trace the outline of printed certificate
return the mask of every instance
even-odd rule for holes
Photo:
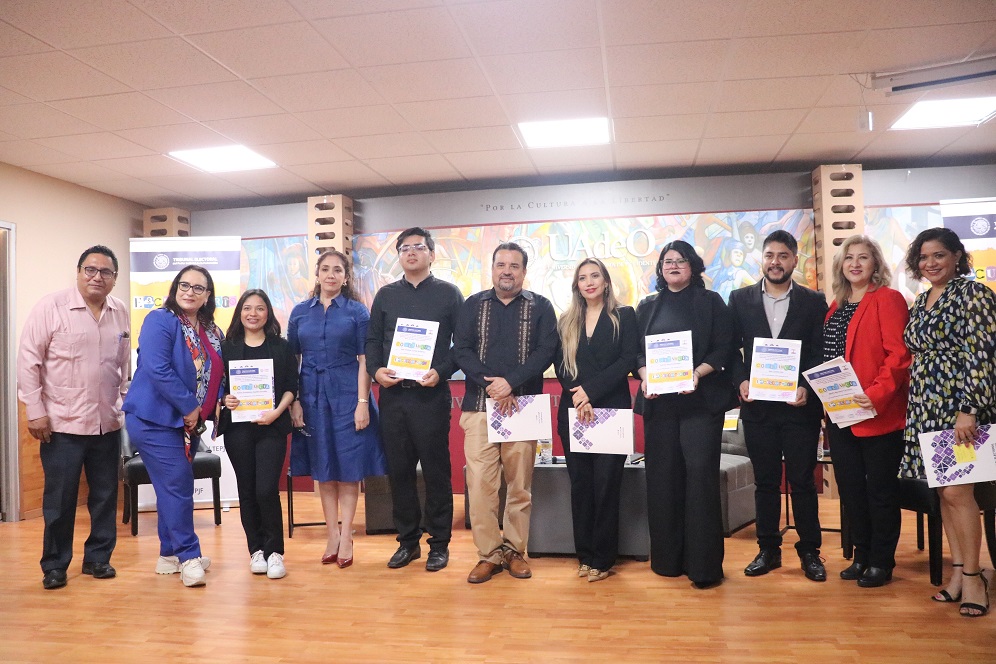
[[[753,346],[752,363],[750,370],[748,397],[753,400],[792,402],[796,400],[801,359],[801,340],[781,339],[755,338]]]
[[[271,359],[253,360],[229,361],[230,392],[240,400],[239,407],[231,411],[232,422],[251,422],[257,420],[263,412],[275,409],[274,374],[272,358]]]
[[[486,403],[488,442],[493,443],[544,440],[552,440],[551,400],[549,394],[517,396],[519,410],[511,415],[503,415],[495,406],[496,402],[488,397]]]
[[[439,322],[404,318],[398,318],[395,329],[387,368],[394,370],[396,377],[418,381],[430,370],[439,326]]]
[[[864,391],[851,365],[842,358],[839,357],[803,372],[803,375],[819,397],[831,421],[840,427],[844,428],[873,417],[877,414],[873,408],[867,409],[857,404],[852,397]]]
[[[691,331],[646,336],[645,349],[647,384],[648,394],[660,394],[675,393],[694,389],[692,346]]]
[[[568,420],[570,432],[570,452],[631,455],[634,451],[634,428],[633,409],[593,408],[595,418],[592,423],[578,422],[576,409],[568,408]]]
[[[934,487],[991,481],[996,480],[996,442],[993,437],[996,432],[996,425],[980,425],[978,429],[978,437],[971,446],[955,445],[954,430],[947,430],[922,433],[918,435],[929,487]]]

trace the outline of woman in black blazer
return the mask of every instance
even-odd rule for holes
[[[674,577],[686,574],[698,589],[718,584],[723,578],[724,539],[722,529],[719,473],[724,412],[735,404],[732,384],[725,370],[733,350],[732,325],[728,308],[719,295],[704,288],[704,263],[689,244],[678,240],[663,247],[656,268],[658,292],[645,298],[636,308],[642,337],[637,365],[643,383],[636,405],[644,420],[648,516],[651,544],[651,569],[659,575]],[[694,389],[679,394],[647,395],[645,336],[691,330]]]
[[[246,534],[250,559],[250,571],[255,574],[265,574],[273,580],[285,576],[282,516],[278,485],[287,449],[287,440],[292,428],[289,410],[298,390],[297,362],[286,340],[281,337],[281,328],[266,292],[252,288],[243,293],[236,306],[236,311],[222,347],[226,376],[230,377],[230,365],[232,361],[269,359],[273,360],[275,408],[265,412],[254,422],[232,422],[231,409],[238,408],[239,400],[233,393],[225,396],[218,429],[224,436],[225,447],[235,472],[239,496],[241,521]],[[225,382],[231,390],[231,380]]]
[[[608,271],[600,259],[590,258],[582,261],[575,270],[570,305],[558,322],[560,341],[555,361],[557,375],[564,389],[558,409],[558,431],[565,453],[571,485],[572,511],[575,545],[579,561],[578,575],[592,582],[606,578],[617,557],[618,543],[620,487],[626,455],[570,452],[568,408],[576,408],[578,420],[589,421],[593,420],[593,408],[611,408],[628,409],[633,405],[627,377],[635,366],[638,349],[638,331],[634,309],[617,303]]]

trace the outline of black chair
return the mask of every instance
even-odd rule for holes
[[[122,523],[127,524],[131,519],[131,535],[136,536],[138,532],[138,485],[151,483],[146,466],[139,453],[132,447],[126,429],[121,429],[121,475],[125,490]],[[221,525],[220,480],[222,470],[220,457],[210,452],[201,439],[198,450],[194,457],[193,468],[195,479],[212,479],[214,516],[216,525]]]
[[[294,522],[294,493],[293,482],[294,476],[291,475],[290,467],[288,467],[286,476],[287,496],[287,513],[288,537],[292,539],[294,528],[299,527],[322,526],[326,525],[326,521],[316,522]]]

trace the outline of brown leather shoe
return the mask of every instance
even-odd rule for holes
[[[505,556],[503,565],[509,572],[509,574],[515,578],[524,579],[532,577],[530,568],[523,558],[521,554],[515,551],[508,551]]]
[[[469,575],[467,581],[473,584],[483,583],[489,580],[493,576],[502,572],[503,567],[485,560],[482,560],[475,566]]]

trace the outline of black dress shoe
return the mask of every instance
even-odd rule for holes
[[[817,553],[809,552],[801,554],[801,566],[807,578],[813,581],[820,582],[826,581],[826,570]]]
[[[854,581],[860,579],[867,568],[866,564],[857,562],[853,562],[851,565],[840,572],[840,578],[847,581]]]
[[[421,557],[421,553],[420,546],[416,544],[414,547],[410,547],[400,546],[388,562],[387,566],[392,569],[401,568],[408,565],[411,561]]]
[[[869,588],[880,587],[892,580],[892,569],[881,568],[877,567],[868,567],[857,581],[857,585],[864,588]]]
[[[45,572],[43,580],[43,587],[46,589],[54,589],[66,586],[67,582],[67,575],[65,570],[56,570],[58,569]]]
[[[744,570],[744,574],[749,577],[754,577],[763,575],[775,569],[780,568],[782,564],[780,550],[776,549],[768,549],[766,550],[761,550],[755,558]]]
[[[108,563],[88,562],[84,562],[82,566],[82,574],[91,575],[97,579],[105,579],[114,578],[116,575],[116,570]]]
[[[449,558],[448,549],[440,549],[438,550],[430,550],[425,567],[427,571],[432,572],[440,571],[447,566]]]

